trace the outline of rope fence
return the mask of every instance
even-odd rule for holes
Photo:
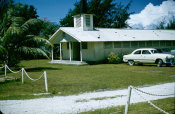
[[[131,86],[132,88],[142,93],[153,96],[170,96],[175,94],[173,94],[161,95],[151,93],[145,92],[135,87]]]
[[[10,72],[15,73],[15,74],[21,72],[22,70],[22,69],[18,71],[16,71],[16,72],[11,70],[6,64],[5,66],[5,70],[7,68]]]
[[[160,108],[154,104],[153,103],[142,96],[140,95],[136,89],[134,89],[135,93],[139,95],[142,99],[146,101],[152,106],[158,110],[164,113],[165,114],[169,114],[169,113]],[[161,96],[162,96],[162,95],[161,94]],[[167,95],[166,94],[166,96],[167,96]]]
[[[128,89],[128,97],[127,102],[125,108],[125,114],[128,114],[128,109],[129,109],[131,94],[133,88],[134,92],[144,100],[146,101],[152,106],[161,112],[165,114],[169,114],[169,113],[160,108],[154,104],[149,100],[148,100],[139,93],[143,93],[151,96],[170,96],[175,95],[175,94],[170,94],[164,95],[160,94],[162,95],[157,94],[149,93],[141,90],[135,87],[131,86],[129,86]]]
[[[29,79],[33,81],[37,81],[41,79],[44,75],[44,73],[42,74],[41,75],[38,79],[34,79],[29,76],[25,69],[24,68],[24,72]]]
[[[5,64],[4,66],[0,67],[1,68],[5,68],[5,74],[4,74],[6,78],[7,74],[7,69],[12,73],[16,73],[14,74],[21,72],[22,72],[22,84],[24,84],[24,72],[25,74],[29,79],[33,81],[37,81],[41,79],[43,76],[45,81],[45,88],[47,93],[48,91],[48,87],[47,78],[47,74],[45,70],[44,73],[42,73],[40,77],[36,79],[31,78],[31,76],[29,76],[29,75],[24,68],[23,68],[18,71],[14,71],[12,70]]]
[[[1,66],[0,69],[4,68],[4,66]]]

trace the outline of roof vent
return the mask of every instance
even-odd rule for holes
[[[98,39],[100,39],[100,35],[99,34]]]

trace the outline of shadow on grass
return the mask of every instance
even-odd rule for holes
[[[48,70],[63,70],[61,68],[57,68],[45,67],[37,67],[33,68],[26,68],[25,70],[28,72],[34,72]]]
[[[142,66],[145,67],[143,66],[153,67],[157,67],[157,65],[155,64],[136,64],[133,66]],[[175,67],[175,65],[166,66],[164,63],[161,67]]]

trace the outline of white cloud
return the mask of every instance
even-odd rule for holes
[[[148,4],[140,13],[131,15],[130,17],[131,18],[127,20],[127,22],[132,28],[147,29],[154,29],[161,21],[165,21],[165,23],[169,21],[174,15],[175,18],[175,1],[171,0],[166,1],[162,2],[163,3],[159,5],[161,6],[155,6],[151,3]]]

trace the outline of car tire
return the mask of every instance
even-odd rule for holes
[[[131,66],[135,65],[134,64],[134,61],[132,60],[128,60],[128,64]]]
[[[157,67],[161,67],[163,63],[163,62],[160,58],[157,62]]]
[[[170,64],[166,64],[166,67],[170,67],[172,65]]]

